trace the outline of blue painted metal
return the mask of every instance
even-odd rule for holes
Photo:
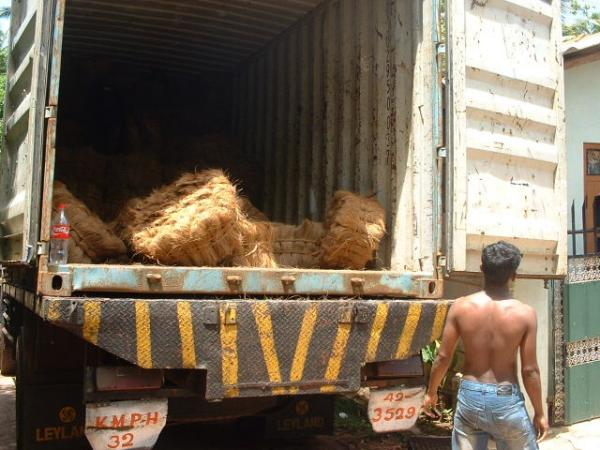
[[[432,41],[435,48],[433,55],[432,69],[433,73],[432,79],[434,80],[432,88],[433,122],[434,147],[433,151],[434,157],[438,160],[434,164],[433,179],[432,184],[434,191],[433,200],[434,218],[435,222],[433,238],[434,240],[434,249],[438,255],[442,253],[443,217],[443,191],[442,186],[445,155],[440,152],[445,146],[443,119],[443,95],[442,80],[446,75],[442,64],[445,51],[445,36],[442,35],[441,14],[441,9],[440,0],[433,0]]]
[[[161,267],[157,266],[78,265],[57,266],[55,272],[48,272],[49,276],[57,273],[70,275],[70,291],[75,292],[138,292],[156,293],[225,295],[230,294],[271,295],[294,295],[298,294],[326,296],[375,296],[439,298],[442,292],[442,281],[436,278],[433,274],[421,273],[378,271],[343,271],[236,268]]]

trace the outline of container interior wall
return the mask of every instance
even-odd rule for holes
[[[335,191],[340,189],[376,196],[386,210],[388,235],[379,252],[380,265],[398,270],[431,270],[435,243],[433,237],[434,208],[432,74],[433,49],[431,40],[432,20],[430,1],[360,0],[327,1],[272,42],[240,68],[235,75],[232,132],[238,136],[246,153],[262,161],[265,172],[264,207],[268,215],[276,220],[294,223],[308,217],[314,220],[323,220],[327,206]]]
[[[242,1],[200,0],[196,2],[176,1],[176,8],[155,8],[107,0],[91,3],[75,0],[67,2],[58,119],[56,174],[109,223],[129,198],[145,195],[183,172],[218,165],[231,172],[249,198],[273,220],[296,224],[305,218],[323,221],[328,203],[338,188],[376,197],[387,210],[387,236],[380,249],[378,267],[402,271],[433,271],[435,194],[433,126],[433,78],[432,0],[310,0],[282,2],[271,1],[248,5]]]

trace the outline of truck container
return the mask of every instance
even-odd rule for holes
[[[149,0],[130,2],[108,0],[12,0],[4,136],[0,168],[0,258],[2,266],[2,374],[17,374],[17,420],[19,449],[85,448],[84,434],[94,448],[151,448],[165,423],[255,417],[269,431],[292,435],[331,429],[331,395],[355,392],[362,386],[379,388],[420,382],[419,349],[440,336],[449,305],[443,298],[444,278],[478,272],[482,246],[503,239],[517,244],[524,256],[519,275],[532,278],[558,278],[566,272],[566,198],[560,10],[559,0],[447,0],[442,10],[437,0]],[[387,212],[387,234],[373,266],[364,271],[217,267],[179,267],[121,263],[48,265],[48,251],[54,179],[77,175],[90,198],[101,203],[107,221],[118,212],[120,197],[147,192],[158,185],[154,173],[173,166],[186,171],[196,141],[209,135],[227,136],[242,149],[234,155],[215,155],[228,162],[253,202],[273,220],[294,224],[306,219],[321,220],[336,189],[376,196]],[[85,148],[109,162],[101,168]]]

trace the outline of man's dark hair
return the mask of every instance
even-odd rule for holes
[[[522,255],[520,251],[516,246],[504,241],[500,241],[496,243],[486,246],[482,252],[482,269],[486,282],[496,285],[504,285],[514,275],[521,262]]]

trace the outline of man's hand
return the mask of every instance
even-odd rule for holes
[[[438,419],[442,416],[436,407],[438,402],[438,397],[437,392],[431,394],[427,393],[425,396],[423,407],[424,413],[429,417],[434,419]]]
[[[540,442],[545,439],[547,435],[549,427],[548,422],[545,416],[543,414],[539,415],[535,415],[533,421],[534,426],[537,432],[537,441]]]

